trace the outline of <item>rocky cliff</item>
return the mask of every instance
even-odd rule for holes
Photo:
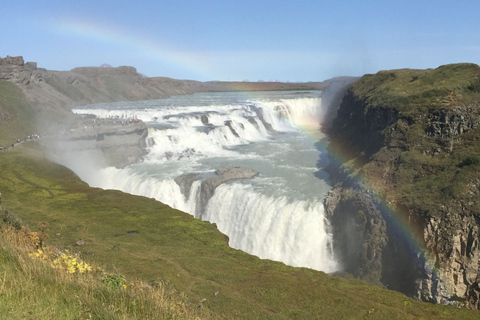
[[[480,309],[479,239],[480,209],[480,67],[472,64],[455,64],[427,70],[402,70],[384,71],[360,78],[346,93],[329,133],[331,137],[332,166],[328,167],[335,187],[324,202],[333,228],[336,250],[346,272],[355,276],[430,302],[452,304]]]

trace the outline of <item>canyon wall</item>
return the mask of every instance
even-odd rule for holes
[[[479,309],[480,256],[479,237],[480,213],[480,150],[478,146],[480,139],[480,67],[472,64],[455,64],[427,70],[402,70],[384,71],[360,78],[346,93],[329,133],[331,137],[332,164],[328,167],[334,187],[324,203],[333,228],[335,249],[346,273],[429,302],[455,305]]]

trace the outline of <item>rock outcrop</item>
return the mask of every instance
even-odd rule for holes
[[[427,127],[425,131],[428,136],[436,138],[438,142],[445,141],[451,142],[453,138],[458,137],[464,133],[466,133],[476,127],[480,124],[480,109],[470,106],[459,106],[453,109],[442,109],[428,114]],[[449,148],[454,144],[448,143]]]
[[[429,217],[424,228],[424,239],[427,250],[426,251],[425,267],[420,270],[424,273],[417,279],[415,284],[417,289],[416,296],[421,299],[432,302],[447,304],[456,303],[480,310],[479,265],[480,254],[479,245],[479,224],[478,217],[473,216],[462,208],[455,208],[451,206],[444,206],[442,210],[448,210],[449,219],[440,219],[433,217]],[[477,186],[473,186],[470,191],[472,195],[472,200],[478,199],[480,195]]]
[[[29,85],[31,81],[40,82],[42,78],[40,75],[41,71],[37,69],[37,62],[29,62],[25,63],[23,57],[19,56],[15,57],[8,56],[4,58],[0,58],[0,79],[9,80],[25,85]]]
[[[342,270],[354,276],[381,286],[382,270],[382,254],[387,244],[386,222],[372,195],[354,188],[346,188],[337,187],[331,191],[325,201],[325,209],[326,216],[334,230],[334,252],[339,253]]]
[[[477,145],[480,140],[480,89],[477,84],[480,77],[480,67],[470,64],[446,65],[432,70],[403,70],[385,71],[360,78],[346,93],[329,133],[331,138],[330,152],[342,163],[333,162],[329,169],[334,187],[324,203],[333,228],[335,250],[346,272],[356,277],[396,290],[425,301],[480,309],[480,245],[480,150]]]
[[[12,57],[13,56],[8,56],[4,58],[0,58],[0,66],[23,66],[24,64],[24,60],[22,56]]]

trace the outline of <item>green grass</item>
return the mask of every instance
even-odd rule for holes
[[[40,255],[46,259],[35,258],[36,247],[28,235],[32,234],[26,230],[17,231],[0,225],[0,319],[200,319],[205,312],[187,306],[183,296],[169,289],[161,283],[157,283],[153,286],[134,280],[127,281],[123,276],[102,271],[94,271],[69,273],[65,270],[52,268],[52,259],[49,255],[59,256],[44,248],[44,252],[51,252],[47,255]]]
[[[371,107],[381,106],[394,109],[406,116],[417,115],[430,109],[451,106],[456,103],[469,103],[480,99],[480,66],[473,64],[464,63],[441,66],[435,69],[420,70],[410,69],[383,71],[373,75],[366,75],[359,79],[353,86],[353,90],[358,97],[365,98]]]
[[[18,140],[27,136],[27,135],[36,133],[36,127],[35,118],[37,113],[30,103],[25,97],[20,88],[10,81],[4,80],[0,80],[0,113],[4,113],[8,115],[8,118],[4,121],[0,120],[0,146],[10,145]]]
[[[83,260],[123,274],[128,278],[139,279],[150,283],[161,282],[185,295],[185,303],[194,308],[203,308],[211,313],[208,317],[230,319],[361,319],[365,318],[380,319],[476,319],[479,313],[445,306],[436,306],[411,300],[401,294],[358,281],[330,277],[324,273],[303,268],[293,268],[278,262],[260,259],[229,247],[225,237],[210,223],[193,219],[190,215],[171,208],[152,199],[128,195],[121,192],[90,188],[67,169],[46,160],[38,150],[21,148],[0,154],[0,163],[3,172],[0,184],[4,206],[8,208],[28,226],[33,227],[44,220],[50,224],[48,243],[78,254]],[[27,314],[14,299],[3,299],[1,306],[14,318],[20,318]],[[32,278],[32,283],[24,286],[29,289],[22,292],[26,299],[32,299],[55,282],[46,285]],[[62,309],[83,289],[69,283],[69,286],[58,288],[68,300],[57,308]],[[76,303],[69,314],[81,314],[83,306]],[[85,245],[79,247],[75,244],[78,239],[86,240]],[[13,263],[9,274],[14,278],[16,270]],[[38,304],[45,307],[56,304],[45,301]],[[8,260],[11,253],[1,253]],[[1,296],[14,294],[9,290]],[[138,231],[130,236],[129,231]]]

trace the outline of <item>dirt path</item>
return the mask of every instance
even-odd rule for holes
[[[50,198],[55,198],[55,196],[53,192],[49,189],[41,186],[24,178],[23,177],[22,175],[15,171],[13,171],[13,174],[20,180],[30,185],[35,187],[46,191],[50,194]]]

